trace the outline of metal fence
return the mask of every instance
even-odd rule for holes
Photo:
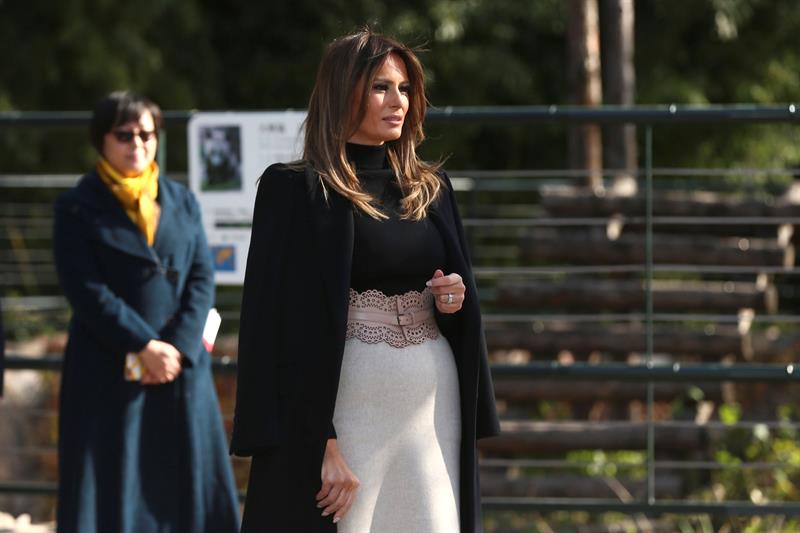
[[[653,287],[660,274],[706,276],[724,283],[744,277],[781,276],[787,279],[800,273],[793,260],[779,264],[696,264],[691,261],[666,263],[656,261],[654,227],[699,228],[732,226],[789,228],[789,235],[800,221],[800,209],[792,208],[766,215],[659,215],[654,212],[655,180],[662,176],[718,177],[775,174],[794,176],[798,172],[785,168],[682,169],[653,167],[654,129],[662,125],[728,124],[733,127],[745,124],[800,124],[800,114],[795,106],[713,106],[696,108],[672,105],[590,109],[562,107],[446,108],[429,111],[427,124],[527,124],[531,129],[548,122],[569,126],[581,124],[635,124],[644,130],[642,166],[635,172],[643,185],[636,198],[643,210],[621,216],[616,222],[642,228],[643,261],[602,264],[528,264],[516,255],[509,261],[502,260],[503,244],[482,245],[481,235],[500,236],[523,233],[529,228],[606,228],[615,221],[605,215],[558,216],[521,211],[508,218],[495,213],[485,217],[480,208],[489,194],[510,192],[540,194],[544,185],[586,176],[585,171],[555,170],[481,170],[451,172],[463,209],[465,226],[473,249],[484,247],[495,255],[483,262],[478,254],[475,271],[482,300],[487,301],[486,326],[529,325],[528,335],[536,336],[545,323],[595,323],[603,327],[623,322],[640,323],[643,341],[638,362],[573,362],[528,360],[518,364],[495,363],[491,369],[497,381],[524,381],[533,387],[543,381],[646,383],[645,449],[646,495],[626,501],[591,498],[484,497],[485,509],[500,511],[567,511],[663,514],[761,515],[765,514],[800,515],[800,504],[789,502],[758,503],[743,501],[705,502],[656,498],[656,470],[673,468],[718,469],[713,461],[669,461],[656,458],[657,430],[675,423],[656,419],[655,386],[666,383],[754,383],[795,384],[800,378],[799,368],[790,362],[767,364],[751,362],[666,362],[658,357],[656,325],[694,322],[748,329],[780,323],[790,326],[800,321],[792,312],[716,313],[680,311],[655,312]],[[632,276],[642,282],[643,308],[633,313],[514,312],[492,302],[499,290],[497,279],[556,278],[573,275]],[[87,124],[89,113],[26,113],[0,113],[0,129]],[[0,175],[0,188],[66,187],[75,182],[76,177],[60,175]],[[53,292],[33,298],[4,298],[3,306],[25,313],[27,305],[32,311],[62,310],[66,304]],[[7,369],[59,370],[60,354],[35,359],[8,354]],[[56,488],[51,483],[0,482],[0,493],[52,494]],[[543,468],[568,466],[568,460],[488,459],[485,465]],[[46,249],[31,249],[27,267],[46,281],[52,273]],[[235,320],[238,293],[219,293],[218,300],[228,307],[225,320]],[[793,422],[740,422],[725,427],[750,428],[759,423],[775,428],[795,427]],[[164,119],[173,126],[186,125],[190,112],[167,112]],[[43,221],[28,224],[29,235],[48,238],[46,216]],[[231,372],[235,367],[235,359],[215,360],[215,372]],[[6,275],[1,285],[14,287],[22,278]],[[782,465],[752,463],[739,467],[777,468]],[[45,283],[54,287],[54,278]]]

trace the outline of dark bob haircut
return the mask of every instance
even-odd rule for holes
[[[126,91],[115,91],[98,101],[94,108],[90,125],[90,140],[97,152],[102,154],[105,134],[117,127],[129,122],[139,120],[147,111],[151,112],[157,133],[162,127],[162,113],[159,106],[145,97]]]

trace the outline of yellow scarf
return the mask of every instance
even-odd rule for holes
[[[113,168],[106,159],[101,157],[97,160],[96,168],[100,177],[115,197],[119,200],[129,217],[145,236],[149,246],[153,246],[160,216],[160,207],[156,201],[158,193],[158,184],[159,168],[155,161],[141,175],[130,177],[125,177]]]

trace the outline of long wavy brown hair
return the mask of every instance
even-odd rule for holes
[[[368,94],[377,73],[390,54],[395,54],[404,62],[410,82],[409,108],[404,121],[400,138],[386,143],[387,157],[402,191],[401,218],[419,220],[425,217],[428,209],[441,190],[442,183],[437,174],[441,164],[421,161],[416,154],[416,148],[424,139],[423,123],[427,106],[422,65],[412,49],[398,41],[367,29],[336,39],[328,46],[319,66],[315,85],[311,95],[305,125],[305,143],[303,159],[311,165],[319,175],[326,195],[329,187],[348,199],[360,211],[377,219],[388,218],[373,204],[374,200],[361,186],[353,166],[346,157],[346,143],[358,129],[367,111],[367,99],[356,96]]]

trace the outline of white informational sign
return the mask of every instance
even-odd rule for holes
[[[243,284],[258,177],[270,164],[298,160],[302,153],[302,123],[306,115],[305,111],[280,111],[276,112],[225,112],[195,113],[188,124],[189,169],[189,185],[201,205],[205,230],[214,260],[217,283],[230,285]]]

